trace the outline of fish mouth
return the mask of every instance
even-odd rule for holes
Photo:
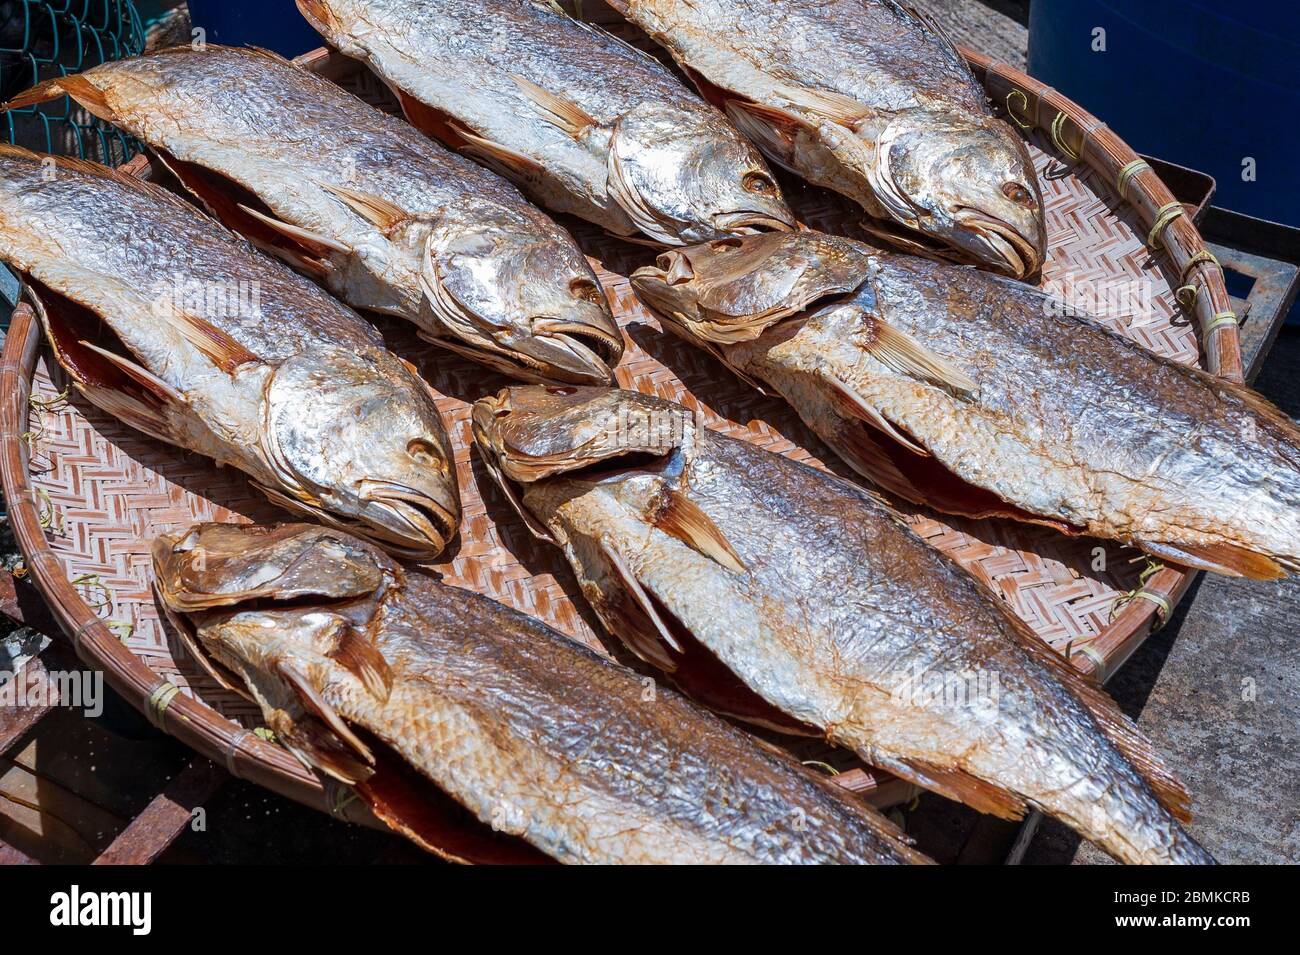
[[[621,359],[624,345],[621,337],[592,326],[556,318],[545,317],[532,319],[531,328],[538,342],[547,345],[545,355],[524,356],[534,361],[540,360],[550,364],[553,376],[567,383],[601,385],[608,385],[613,383],[613,369]],[[558,360],[566,352],[572,356],[572,360]]]
[[[367,479],[360,481],[358,495],[366,505],[364,516],[366,527],[362,534],[372,538],[381,537],[413,554],[435,556],[443,550],[459,529],[456,511],[447,507],[427,494],[396,482]]]
[[[793,232],[797,227],[792,217],[788,219],[757,211],[742,211],[714,215],[714,228],[721,234],[748,235],[764,232]]]
[[[980,257],[981,261],[1007,272],[1012,278],[1024,279],[1034,274],[1042,264],[1040,250],[1010,224],[981,210],[968,207],[962,207],[957,210],[958,221],[986,248],[988,254]]]
[[[442,347],[522,381],[543,384],[611,385],[614,380],[612,366],[617,364],[622,352],[622,342],[599,330],[555,319],[539,319],[532,323],[536,336],[526,347],[506,348],[493,342],[434,337],[430,339]]]

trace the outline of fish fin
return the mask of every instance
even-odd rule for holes
[[[362,634],[350,627],[345,627],[337,645],[326,655],[359,679],[370,693],[382,704],[389,699],[393,684],[393,675],[388,662],[376,647]]]
[[[158,160],[202,206],[210,220],[235,236],[276,257],[299,271],[317,278],[328,276],[330,269],[325,262],[316,257],[319,253],[259,218],[246,212],[247,205],[240,203],[228,189],[223,189],[214,179],[229,183],[225,177],[192,163],[183,162],[155,145],[152,150]],[[203,214],[187,203],[186,207],[193,213]]]
[[[352,210],[385,233],[390,233],[395,227],[410,217],[405,211],[382,197],[346,187],[322,184],[322,188],[338,198]]]
[[[652,522],[656,527],[724,567],[737,573],[745,573],[747,569],[732,546],[717,526],[700,507],[681,492],[670,489],[660,508],[653,516]]]
[[[779,92],[791,103],[829,121],[852,129],[875,113],[872,109],[851,97],[834,92],[798,87],[786,87]]]
[[[854,390],[832,375],[822,374],[819,379],[827,386],[831,394],[831,403],[842,416],[867,422],[913,453],[925,457],[929,457],[929,451],[902,433],[873,406]]]
[[[575,139],[579,139],[590,129],[599,125],[599,122],[573,101],[557,95],[518,75],[508,74],[510,78],[545,120]]]
[[[187,215],[207,218],[204,213],[180,196],[154,183],[118,169],[108,167],[94,161],[78,157],[38,153],[19,146],[0,143],[0,157],[12,158],[35,163],[52,162],[56,167],[113,182],[128,189],[150,196],[153,200],[170,205],[184,211]]]
[[[354,250],[332,238],[289,223],[266,214],[241,203],[237,203],[237,209],[254,218],[280,234],[287,237],[317,256],[323,256],[332,251],[344,254],[352,254]]]
[[[1082,672],[1049,647],[1020,619],[1007,610],[1005,614],[1012,624],[1011,630],[1022,649],[1049,672],[1083,704],[1104,734],[1150,787],[1159,803],[1181,822],[1189,822],[1191,798],[1187,790],[1152,744],[1123,712],[1095,678]]]
[[[676,669],[676,664],[663,648],[665,644],[680,655],[683,651],[656,610],[648,595],[622,557],[613,548],[599,543],[599,549],[628,601],[615,609],[623,626],[618,628],[618,634],[638,657],[670,673]]]
[[[140,431],[167,444],[179,444],[178,440],[167,421],[162,408],[143,399],[112,388],[88,382],[76,381],[76,387],[92,404]]]
[[[288,727],[280,725],[275,728],[276,736],[304,765],[322,772],[346,785],[355,785],[370,777],[372,770],[368,762],[358,757],[351,747],[344,745],[330,729],[309,716],[303,719],[296,720]]]
[[[975,397],[979,391],[977,383],[945,358],[933,352],[909,335],[863,309],[858,309],[862,318],[858,327],[863,331],[857,340],[861,347],[884,365],[897,373],[943,389],[963,398]]]
[[[0,106],[0,112],[5,112],[47,102],[67,94],[67,90],[60,84],[64,77],[56,77],[37,84],[17,94],[7,102]]]
[[[301,672],[283,661],[279,661],[275,666],[275,671],[295,692],[304,709],[316,717],[358,756],[367,765],[374,765],[374,755],[361,739],[349,728],[345,722]]]
[[[1026,812],[1027,804],[1020,796],[956,767],[941,766],[920,760],[888,756],[872,753],[871,761],[908,781],[962,803],[977,811],[1008,820],[1021,819]]]
[[[186,403],[184,397],[170,385],[146,369],[124,357],[85,340],[81,340],[80,344],[104,358],[128,376],[131,380],[145,389],[163,403]]]
[[[956,42],[948,32],[932,17],[911,4],[895,3],[894,5],[906,15],[918,22],[956,62],[965,65],[965,59],[961,55]]]
[[[870,422],[843,417],[833,434],[823,435],[826,441],[840,457],[856,471],[881,488],[911,503],[926,506],[938,511],[975,519],[1001,518],[1049,527],[1068,536],[1076,536],[1083,532],[1081,528],[1018,508],[990,491],[967,482],[930,455],[920,456],[903,447],[898,447]]]
[[[874,437],[878,432],[865,426],[857,418],[841,422],[833,439],[828,440],[834,451],[855,470],[883,489],[905,500],[918,505],[925,503],[925,495],[895,466],[886,450]]]
[[[338,24],[326,0],[295,0],[298,10],[311,26],[325,37],[336,31]]]
[[[509,178],[529,178],[539,176],[543,171],[542,165],[531,157],[478,135],[454,120],[449,120],[447,125],[463,142],[458,151],[475,158]]]
[[[1162,542],[1148,542],[1138,540],[1137,546],[1150,553],[1182,565],[1225,575],[1261,580],[1274,580],[1286,577],[1289,573],[1283,565],[1268,555],[1226,543],[1202,545]]]
[[[97,118],[112,123],[117,123],[116,114],[108,102],[106,94],[90,80],[78,74],[70,74],[46,81],[18,94],[1,107],[0,111],[7,111],[48,101],[64,94],[68,95],[86,110]]]
[[[738,99],[728,99],[725,105],[725,112],[742,134],[757,144],[767,156],[788,171],[793,171],[794,148],[799,133],[807,129],[807,124],[793,115],[781,109]]]
[[[166,309],[164,313],[173,327],[200,352],[229,375],[243,364],[260,361],[259,357],[242,346],[231,337],[202,318],[177,309]]]

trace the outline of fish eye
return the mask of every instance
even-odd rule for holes
[[[571,293],[576,297],[592,304],[601,305],[605,303],[604,296],[599,287],[589,279],[577,278],[570,282],[569,287]]]
[[[749,172],[743,177],[742,186],[748,192],[764,196],[773,196],[776,192],[776,187],[774,182],[764,174],[755,172]]]
[[[740,238],[731,236],[715,240],[709,243],[709,249],[715,252],[724,252],[733,249],[740,248],[743,244]]]
[[[425,466],[436,466],[438,459],[436,450],[430,441],[422,438],[416,438],[407,443],[407,454],[418,463]]]
[[[1002,189],[1003,194],[1011,201],[1021,205],[1031,205],[1033,200],[1031,192],[1026,186],[1018,182],[1013,181],[1003,184]]]

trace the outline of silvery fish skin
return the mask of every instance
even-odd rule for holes
[[[973,517],[997,516],[1047,524],[1065,532],[1118,540],[1178,564],[1234,575],[1273,579],[1300,568],[1300,432],[1286,416],[1251,390],[1152,354],[1028,285],[973,270],[878,251],[850,240],[810,232],[749,238],[666,253],[631,279],[636,290],[675,330],[712,351],[744,376],[783,395],[817,434],[861,474],[906,500]]]
[[[349,528],[404,556],[431,558],[442,550],[459,523],[459,496],[445,431],[426,384],[385,347],[378,331],[317,286],[261,254],[171,192],[90,162],[2,147],[0,151],[0,258],[23,273],[55,355],[78,391],[100,408],[154,437],[241,468],[276,504]]]
[[[152,547],[157,591],[165,609],[214,670],[250,692],[277,738],[306,764],[351,785],[377,816],[426,848],[456,861],[634,863],[925,863],[893,825],[845,791],[669,691],[493,600],[403,571],[365,543],[339,532],[302,524],[270,528],[208,524],[159,538]]]
[[[818,734],[916,783],[1000,816],[1017,817],[1029,805],[1058,817],[1122,861],[1137,863],[1203,863],[1213,861],[1178,824],[1187,818],[1188,796],[1147,741],[1102,690],[1050,650],[981,585],[910,531],[878,498],[836,477],[698,426],[683,408],[650,396],[607,389],[517,387],[476,403],[473,418],[476,441],[491,469],[534,531],[563,548],[589,601],[609,629],[703,702],[739,717],[784,729]]]
[[[996,118],[957,49],[936,26],[890,0],[611,0],[610,5],[659,41],[696,80],[706,98],[721,106],[776,164],[859,202],[877,222],[868,226],[908,251],[937,252],[1018,278],[1033,275],[1042,264],[1046,241],[1042,200],[1034,168],[1023,141],[1008,124]]]
[[[209,45],[200,50],[184,47],[104,64],[81,74],[53,79],[15,98],[11,108],[69,94],[97,115],[149,143],[213,214],[263,248],[317,279],[351,306],[407,318],[429,339],[523,380],[610,383],[623,343],[594,272],[572,238],[499,177],[441,148],[404,122],[375,110],[333,83],[265,51]]]
[[[696,98],[661,64],[604,32],[571,19],[552,5],[531,0],[299,0],[299,8],[333,46],[365,62],[403,95],[409,117],[422,128],[520,183],[528,194],[548,208],[581,216],[620,236],[643,235],[656,242],[678,245],[762,229],[790,229],[795,222],[759,152],[714,108]]]

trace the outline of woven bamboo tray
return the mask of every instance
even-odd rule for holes
[[[365,822],[366,814],[344,793],[307,772],[287,752],[255,735],[256,714],[248,704],[210,683],[161,623],[150,591],[149,542],[159,533],[198,520],[239,521],[284,518],[237,473],[146,438],[64,391],[61,374],[48,357],[30,308],[18,307],[0,366],[0,470],[14,530],[31,575],[80,655],[160,727],[238,775],[300,801]],[[1240,380],[1240,352],[1220,269],[1208,258],[1196,227],[1153,172],[1093,116],[1023,74],[970,52],[966,55],[996,103],[1009,107],[1029,142],[1047,207],[1049,250],[1043,281],[1149,282],[1155,294],[1145,314],[1109,318],[1107,324],[1160,354]],[[1164,618],[1191,580],[1184,570],[1153,566],[1137,553],[1090,539],[1068,539],[1044,528],[994,521],[966,521],[907,507],[914,529],[995,590],[1049,645],[1104,680]],[[381,323],[393,349],[415,362],[436,391],[455,449],[465,514],[459,538],[436,569],[452,584],[487,594],[600,649],[599,629],[558,550],[533,540],[471,454],[469,404],[507,383],[503,377],[420,343],[398,322]],[[620,385],[681,402],[717,430],[852,478],[783,402],[760,396],[702,352],[663,332],[632,294],[626,275],[653,258],[653,251],[607,238],[586,224],[566,221],[596,265],[629,346],[617,373]],[[880,805],[907,797],[911,788],[822,743],[789,744],[801,758],[835,768],[837,780]],[[801,219],[814,228],[862,237],[857,208],[828,193],[786,181],[788,193]],[[397,109],[383,84],[358,64],[321,49],[299,60],[381,108]],[[1191,283],[1186,295],[1195,323],[1179,308],[1173,290]],[[125,167],[141,176],[152,172],[142,157]],[[1105,570],[1093,569],[1099,546],[1107,556]]]

